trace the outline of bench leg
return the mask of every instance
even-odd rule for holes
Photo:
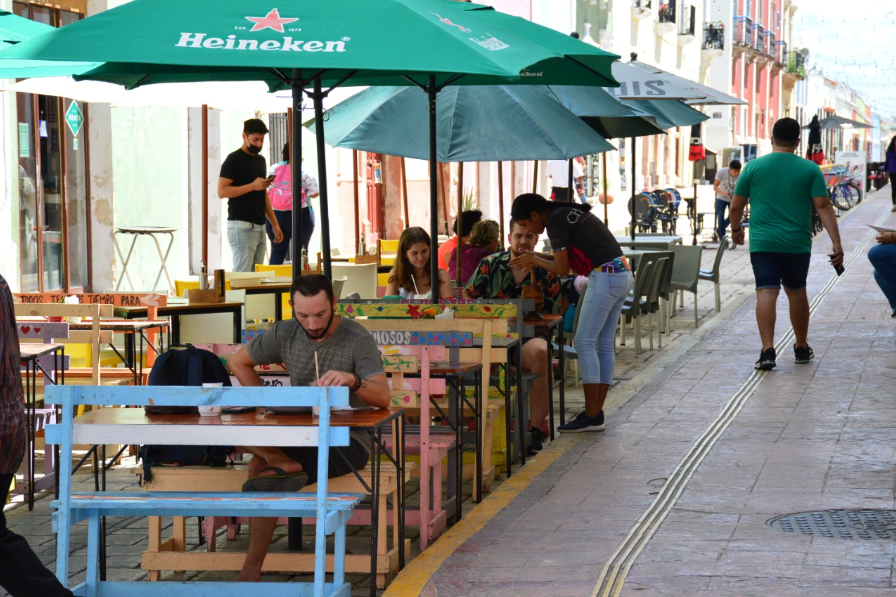
[[[94,511],[89,515],[87,544],[88,548],[85,584],[85,597],[95,597],[98,593],[100,554],[101,524],[100,516],[98,511]]]
[[[161,518],[157,516],[152,516],[148,518],[149,529],[148,530],[148,552],[159,552],[161,544]],[[160,581],[161,570],[150,570],[148,573],[148,580],[153,582]]]
[[[333,583],[334,588],[340,588],[345,582],[345,560],[346,538],[346,525],[342,524],[336,530],[334,534]],[[318,521],[317,526],[322,527],[321,521]],[[321,578],[323,578],[323,572],[321,572]],[[317,571],[315,576],[317,579]]]
[[[173,518],[172,543],[172,551],[185,552],[186,550],[186,518],[181,516],[177,516]],[[181,573],[184,571],[174,571]]]
[[[380,488],[378,499],[379,503],[377,520],[376,522],[377,526],[375,530],[378,534],[377,551],[377,558],[388,555],[388,513],[387,494]],[[377,588],[385,588],[386,575],[377,573],[375,580]],[[344,557],[340,557],[338,550],[336,554],[337,561],[344,561]],[[398,522],[396,518],[393,522],[396,527]],[[342,528],[343,535],[345,533],[344,526]],[[397,547],[398,543],[397,541],[393,544]]]

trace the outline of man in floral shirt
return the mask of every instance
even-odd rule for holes
[[[511,220],[509,237],[510,250],[493,254],[483,259],[464,290],[463,298],[476,299],[488,298],[497,299],[515,299],[523,296],[523,287],[531,283],[529,269],[514,270],[508,263],[524,251],[534,251],[539,236]],[[529,424],[532,440],[529,450],[536,453],[543,448],[544,438],[547,434],[549,399],[547,377],[547,340],[537,336],[527,341],[522,347],[522,368],[524,372],[537,374],[530,395],[530,419]],[[535,268],[535,279],[544,296],[543,313],[552,314],[559,312],[560,282],[556,275],[541,268]]]

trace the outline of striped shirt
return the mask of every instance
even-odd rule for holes
[[[24,408],[24,395],[21,374],[20,352],[15,323],[15,316],[12,295],[5,279],[0,274],[0,474],[12,474],[16,472],[24,456],[26,437],[26,422]]]

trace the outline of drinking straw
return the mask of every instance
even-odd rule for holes
[[[414,285],[415,290],[415,294],[419,295],[420,294],[414,277],[412,273],[411,278],[412,276],[412,281]]]

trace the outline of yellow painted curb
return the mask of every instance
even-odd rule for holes
[[[492,493],[425,551],[407,565],[385,591],[384,597],[419,595],[433,575],[447,558],[502,510],[525,489],[555,461],[584,438],[585,434],[561,435],[546,448],[517,472],[512,477],[493,490]]]

